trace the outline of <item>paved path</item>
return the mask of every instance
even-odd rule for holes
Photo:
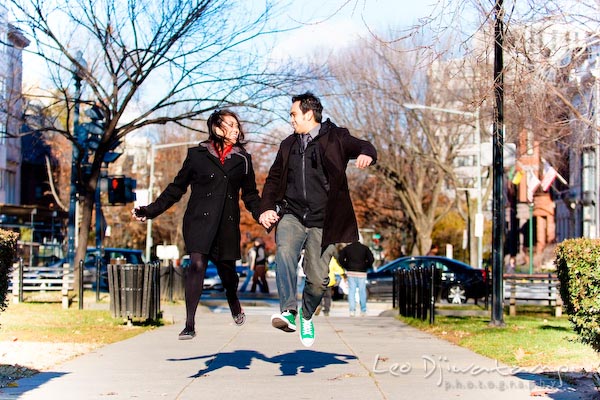
[[[3,388],[0,399],[46,400],[137,399],[185,400],[210,399],[226,400],[263,398],[274,399],[408,399],[412,400],[449,399],[480,400],[529,399],[539,392],[552,392],[543,398],[562,400],[579,399],[578,395],[569,387],[541,376],[510,369],[491,360],[407,326],[392,317],[377,316],[387,305],[370,305],[369,316],[349,318],[345,306],[335,303],[330,317],[315,316],[316,341],[312,348],[303,347],[297,334],[278,331],[270,326],[270,314],[278,310],[276,301],[246,302],[247,322],[243,327],[236,327],[227,311],[218,301],[213,300],[200,307],[197,317],[197,337],[189,341],[179,341],[176,336],[182,327],[183,306],[166,310],[167,318],[177,322],[121,342],[109,345],[65,363],[53,369],[19,381],[19,388]]]

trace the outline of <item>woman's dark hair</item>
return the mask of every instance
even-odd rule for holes
[[[299,101],[300,103],[300,108],[303,113],[305,113],[309,111],[313,111],[314,117],[316,122],[321,123],[322,119],[322,113],[323,107],[319,99],[312,92],[306,92],[300,95],[296,95],[292,97],[292,103]]]
[[[223,123],[223,116],[230,116],[236,119],[239,128],[239,133],[237,142],[242,148],[245,143],[244,139],[245,137],[240,120],[236,113],[230,110],[226,109],[220,109],[214,111],[209,117],[207,121],[207,125],[209,137],[209,140],[215,144],[220,151],[222,151],[224,147],[224,138],[216,134],[215,127],[222,127]]]

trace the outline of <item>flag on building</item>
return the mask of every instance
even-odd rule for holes
[[[523,176],[523,172],[521,170],[517,170],[514,175],[511,182],[513,183],[511,184],[518,185],[521,181]]]
[[[531,171],[527,171],[527,198],[528,202],[532,203],[533,201],[533,197],[536,190],[541,183],[537,176]]]
[[[544,191],[547,191],[552,184],[558,175],[558,173],[549,163],[545,162],[544,163],[544,174],[541,182],[541,186]]]

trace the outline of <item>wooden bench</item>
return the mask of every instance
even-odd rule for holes
[[[17,304],[24,301],[24,292],[34,292],[61,291],[61,300],[63,308],[67,309],[70,303],[69,292],[73,290],[74,284],[74,274],[68,263],[66,263],[59,267],[26,267],[20,262],[13,265],[12,278],[8,285],[12,287],[13,303]]]
[[[556,317],[562,316],[562,307],[563,303],[560,294],[560,282],[555,274],[503,274],[504,288],[504,298],[509,300],[509,315],[512,316],[516,315],[517,302],[523,302],[540,304],[554,307]]]

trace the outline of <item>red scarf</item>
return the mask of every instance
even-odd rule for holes
[[[222,165],[224,165],[225,159],[228,154],[232,151],[233,146],[232,144],[228,145],[226,145],[223,149],[221,153],[218,148],[213,144],[213,147],[217,154],[219,158]]]

